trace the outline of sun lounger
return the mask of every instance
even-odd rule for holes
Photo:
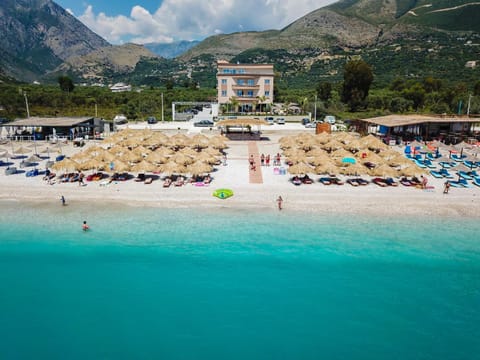
[[[444,177],[442,173],[440,173],[440,171],[431,170],[430,173],[433,177],[438,178],[442,178]]]
[[[478,177],[474,177],[472,183],[477,186],[480,187],[480,177],[476,176]]]
[[[458,170],[457,175],[460,177],[467,180],[472,180],[472,176],[470,176],[467,172],[463,171],[459,171]]]
[[[390,177],[385,179],[385,183],[389,186],[394,186],[394,187],[398,186],[398,182],[397,182],[392,178]]]
[[[351,185],[355,187],[356,187],[360,186],[359,181],[358,183],[357,179],[347,179],[346,182]]]
[[[153,178],[151,177],[147,177],[149,178],[145,178],[144,183],[145,184],[151,184],[153,182]]]
[[[170,186],[172,183],[172,179],[168,177],[164,180],[163,187],[165,188],[170,187]]]
[[[9,175],[16,174],[17,172],[17,168],[15,167],[7,167],[5,170],[5,175]]]
[[[454,177],[447,169],[443,168],[444,169],[439,170],[439,172],[444,178],[451,179]]]
[[[329,177],[323,177],[319,179],[319,183],[320,182],[324,185],[331,185],[332,181],[331,183],[331,178]]]
[[[387,187],[388,185],[385,180],[385,179],[378,177],[372,179],[372,182],[381,187]]]
[[[178,177],[174,184],[175,186],[180,187],[178,186],[183,186],[185,183],[185,181],[183,177]]]

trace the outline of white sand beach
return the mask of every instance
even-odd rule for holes
[[[428,176],[429,184],[435,188],[426,190],[403,186],[383,188],[371,183],[366,186],[354,187],[348,184],[327,186],[315,181],[311,184],[294,185],[288,180],[292,177],[288,172],[283,175],[276,174],[271,163],[269,167],[257,165],[257,170],[261,175],[259,183],[251,183],[248,159],[250,141],[227,141],[227,165],[217,165],[212,175],[213,181],[207,186],[196,186],[190,183],[180,187],[171,186],[164,189],[162,180],[158,179],[149,184],[132,181],[113,181],[105,186],[105,182],[91,181],[82,186],[77,183],[57,183],[50,185],[40,176],[26,177],[24,173],[6,176],[2,168],[0,175],[0,200],[10,200],[30,202],[45,202],[61,206],[60,197],[65,196],[68,205],[73,206],[77,203],[88,202],[93,204],[110,203],[132,206],[141,206],[175,208],[179,207],[263,209],[267,211],[277,211],[276,199],[280,194],[284,200],[282,212],[302,212],[329,213],[368,214],[375,216],[418,216],[478,217],[480,213],[480,188],[475,186],[468,188],[451,188],[448,194],[443,194],[443,179],[438,179]],[[273,155],[280,151],[278,139],[283,136],[305,132],[315,133],[313,129],[307,129],[292,125],[275,125],[263,130],[264,140],[254,142],[260,153]],[[201,131],[183,123],[163,125],[165,133],[173,134],[180,127],[183,132],[191,134]],[[70,142],[61,149],[65,155],[70,156],[91,146],[98,145],[99,141],[88,141],[86,146],[81,148],[76,147]],[[228,188],[234,190],[234,196],[224,200],[212,196],[213,191],[219,188]],[[45,169],[46,159],[38,164],[38,169]],[[11,160],[18,169],[20,160]],[[320,177],[316,175],[311,178],[316,180]],[[348,177],[340,175],[341,180]],[[37,146],[41,146],[41,142],[37,142]],[[207,135],[209,130],[203,130]]]

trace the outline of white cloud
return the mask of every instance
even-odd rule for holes
[[[205,0],[201,2],[197,0],[164,0],[158,10],[152,14],[144,8],[138,5],[133,7],[129,16],[109,16],[102,12],[95,14],[92,6],[88,5],[79,19],[94,31],[112,43],[119,43],[130,41],[138,43],[157,42],[171,42],[175,40],[200,40],[211,35],[223,33],[230,33],[238,31],[258,31],[270,29],[280,29],[310,12],[331,3],[336,0],[219,0],[215,1]]]

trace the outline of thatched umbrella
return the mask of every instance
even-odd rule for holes
[[[171,161],[168,162],[159,166],[159,168],[160,172],[166,175],[179,174],[186,174],[188,173],[187,168],[183,165]]]
[[[322,149],[327,149],[330,151],[334,151],[340,149],[342,149],[344,145],[340,142],[334,139],[322,145],[321,146]]]
[[[428,173],[423,169],[419,168],[419,167],[414,165],[410,165],[400,169],[398,172],[400,176],[403,176],[410,177],[422,175]]]
[[[325,132],[323,132],[315,136],[316,142],[319,144],[325,144],[329,142],[329,141],[333,139],[332,135]]]
[[[363,175],[368,173],[366,168],[360,164],[358,163],[354,163],[356,164],[352,164],[340,168],[339,173],[345,175],[355,175],[355,176],[359,175]]]
[[[26,159],[27,162],[36,163],[41,162],[43,159],[39,157],[35,154]]]
[[[288,172],[293,175],[302,175],[315,172],[314,171],[314,169],[309,165],[303,162],[301,162],[294,165],[289,166],[288,168]]]
[[[177,163],[178,164],[186,165],[194,162],[192,158],[192,157],[185,155],[181,153],[177,153],[172,156],[171,156],[169,160]]]
[[[211,165],[201,161],[197,161],[187,166],[187,171],[192,175],[200,175],[212,172],[213,171],[213,167]]]
[[[21,146],[16,148],[13,151],[14,154],[27,154],[33,151],[30,149],[26,147]]]
[[[168,161],[168,157],[159,152],[153,152],[148,155],[147,154],[146,160],[152,163],[164,163]]]
[[[347,157],[351,157],[353,154],[342,148],[332,152],[330,155],[332,158],[337,159],[341,159]]]
[[[109,164],[108,171],[111,172],[128,172],[130,169],[130,165],[123,161],[119,159],[116,159]]]
[[[201,151],[197,156],[194,157],[195,161],[200,161],[205,162],[209,164],[218,164],[220,161],[217,157],[206,152]]]
[[[132,166],[130,170],[132,172],[142,173],[149,172],[153,172],[157,170],[158,170],[158,166],[149,162],[145,160],[142,161]]]
[[[139,155],[127,150],[118,157],[123,161],[132,162],[139,162],[144,158],[140,155]]]
[[[51,168],[54,170],[58,171],[62,170],[66,171],[73,170],[78,170],[79,166],[79,164],[73,160],[69,159],[70,158],[66,158],[62,160],[53,164]]]
[[[189,143],[189,139],[190,141],[189,137],[182,133],[178,133],[170,137],[172,144],[173,145],[177,147],[182,147]]]
[[[397,177],[399,176],[399,172],[386,164],[381,165],[374,168],[369,171],[370,175],[374,176],[383,177]]]
[[[141,145],[132,150],[133,153],[137,155],[143,156],[147,155],[153,151]]]
[[[184,149],[179,150],[179,154],[180,153],[187,156],[192,157],[196,157],[199,153],[199,152],[189,147],[182,148]]]
[[[327,162],[315,168],[315,173],[318,174],[335,174],[339,172],[339,167],[334,164],[335,163],[329,162]]]
[[[330,157],[326,154],[321,154],[311,158],[308,162],[310,164],[316,166],[320,166],[326,163],[331,163],[332,161]]]
[[[102,170],[106,167],[105,163],[99,160],[95,159],[91,159],[87,161],[80,164],[79,163],[78,170],[88,171],[86,170],[96,170],[94,171]]]
[[[206,136],[202,134],[197,134],[190,138],[189,142],[187,142],[188,145],[194,148],[205,148],[209,146],[209,138]]]
[[[213,156],[220,156],[223,154],[217,149],[212,147],[208,147],[208,148],[202,150],[201,153],[207,153]]]

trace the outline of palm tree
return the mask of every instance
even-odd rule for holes
[[[260,96],[257,96],[258,102],[259,100],[260,105],[265,104],[265,102],[267,99],[268,98],[264,95]],[[262,107],[260,110],[262,111]]]
[[[306,109],[309,102],[308,97],[305,97],[300,100],[300,106],[302,110],[303,115],[304,114],[306,113]]]
[[[238,107],[239,103],[238,99],[234,96],[233,96],[229,98],[229,101],[233,108],[234,112],[237,112]]]

